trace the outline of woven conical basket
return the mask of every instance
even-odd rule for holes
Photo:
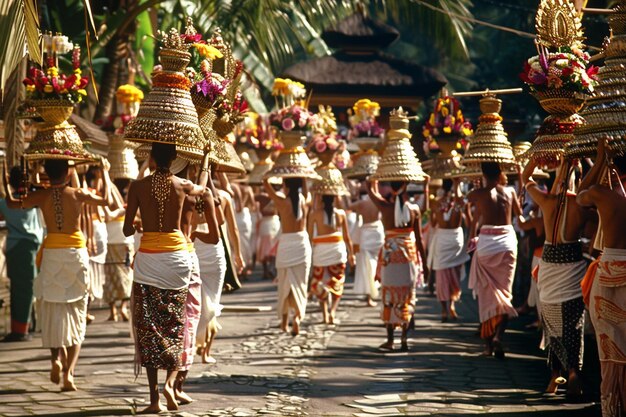
[[[428,176],[422,169],[420,162],[410,142],[411,133],[408,130],[409,119],[403,110],[400,108],[391,112],[390,121],[390,129],[387,134],[387,140],[385,148],[375,173],[371,178],[378,181],[422,182],[426,180]]]
[[[280,138],[284,146],[270,171],[264,176],[269,177],[294,178],[304,178],[319,179],[306,152],[302,146],[306,138],[302,132],[296,131],[281,131]]]
[[[331,195],[338,196],[349,195],[349,192],[344,182],[341,171],[338,169],[331,163],[331,164],[318,168],[316,171],[321,179],[314,182],[312,188],[312,192],[322,195]]]

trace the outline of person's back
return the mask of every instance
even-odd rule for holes
[[[380,212],[378,208],[367,195],[366,198],[360,200],[354,203],[350,207],[350,209],[360,215],[364,224],[372,223],[378,221],[380,216]]]
[[[449,179],[445,179],[443,182],[444,195],[437,199],[435,201],[432,208],[432,219],[435,226],[440,229],[456,229],[460,227],[463,219],[462,204],[459,197],[452,192],[452,186],[458,187],[458,184],[453,183],[453,181]]]
[[[512,192],[500,184],[496,184],[472,191],[468,196],[468,200],[474,204],[481,213],[481,224],[486,225],[499,226],[512,224],[512,219],[511,214],[513,197]]]
[[[304,180],[295,179],[286,179],[285,184],[288,191],[286,196],[283,197],[276,193],[270,195],[280,218],[282,230],[283,233],[296,233],[305,230],[307,213],[307,207],[306,198],[300,188],[304,184]]]

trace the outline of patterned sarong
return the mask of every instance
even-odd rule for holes
[[[415,292],[415,284],[417,277],[417,264],[418,260],[415,239],[412,228],[394,229],[385,232],[385,242],[382,249],[379,262],[381,266],[382,298],[383,307],[382,319],[386,324],[396,326],[408,325],[414,312]]]
[[[186,321],[185,306],[188,293],[188,286],[181,289],[163,289],[134,282],[133,287],[132,298],[133,324],[137,357],[135,364],[135,374],[139,374],[140,366],[148,368],[170,370],[180,370],[183,366],[182,360],[185,325]]]
[[[108,305],[116,301],[129,299],[131,294],[133,277],[130,265],[130,260],[133,256],[133,245],[123,243],[121,244],[108,244],[106,256],[106,262],[104,266],[106,275],[103,299]]]
[[[595,328],[602,373],[601,392],[602,412],[604,417],[616,417],[623,416],[626,412],[626,250],[622,249],[605,248],[602,257],[597,265],[597,269],[592,281],[589,308],[591,319]]]

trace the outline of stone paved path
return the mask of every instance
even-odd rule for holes
[[[439,307],[435,299],[423,296],[418,301],[416,327],[410,340],[411,350],[407,353],[381,353],[375,347],[384,341],[384,330],[378,316],[378,309],[368,308],[348,292],[340,307],[339,326],[330,327],[319,324],[321,316],[316,305],[311,302],[302,334],[296,338],[280,334],[274,312],[246,313],[224,312],[221,322],[224,328],[217,340],[215,353],[218,363],[213,366],[196,363],[190,372],[188,391],[196,401],[171,415],[190,416],[403,416],[444,416],[478,414],[498,416],[599,416],[598,406],[590,400],[577,404],[567,403],[563,395],[543,396],[541,392],[546,382],[546,369],[536,332],[523,329],[529,318],[514,321],[507,340],[508,356],[504,361],[477,356],[482,347],[476,333],[477,327],[475,302],[466,293],[458,309],[461,321],[442,324],[438,320]],[[77,369],[78,392],[62,393],[48,379],[49,364],[47,352],[40,348],[40,339],[36,337],[32,342],[0,345],[0,416],[44,415],[49,416],[84,416],[130,415],[145,406],[147,392],[144,375],[135,380],[132,367],[133,351],[128,323],[105,322],[107,311],[96,311],[97,320],[88,327],[87,336]],[[237,293],[227,295],[222,299],[225,305],[273,305],[276,289],[269,282],[252,281]]]

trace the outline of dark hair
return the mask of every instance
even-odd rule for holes
[[[452,191],[451,190],[453,185],[453,181],[450,179],[443,179],[442,184],[442,189],[446,192]]]
[[[300,178],[286,178],[284,181],[285,188],[286,186],[288,190],[288,196],[291,202],[293,214],[297,217],[299,207],[298,206],[300,202],[299,199],[299,194],[303,184],[303,180]]]
[[[46,159],[44,162],[44,169],[50,180],[59,180],[64,179],[67,175],[69,169],[68,160],[52,159]]]
[[[626,154],[622,155],[613,157],[613,163],[621,175],[622,175],[626,174]]]
[[[96,166],[92,165],[93,166],[90,166],[85,174],[85,178],[87,182],[87,184],[91,185],[92,181],[96,180],[96,174],[97,172],[100,168]]]
[[[128,185],[130,184],[131,180],[126,178],[117,178],[113,180],[114,185],[118,188],[118,189],[123,198],[126,198],[126,194]]]
[[[334,212],[334,206],[335,196],[333,195],[322,195],[323,208],[325,213],[327,217],[328,224],[332,224]]]
[[[157,143],[153,143],[152,148],[150,154],[152,158],[156,164],[157,168],[169,168],[172,162],[177,156],[177,152],[174,144]]]
[[[11,168],[9,175],[9,183],[16,192],[22,185],[24,179],[23,172],[20,166],[15,166]]]
[[[400,190],[405,184],[404,182],[400,181],[391,181],[390,184],[391,189],[396,192]]]
[[[490,180],[499,180],[500,176],[502,172],[499,164],[494,162],[482,162],[481,165],[481,169],[484,177]]]

